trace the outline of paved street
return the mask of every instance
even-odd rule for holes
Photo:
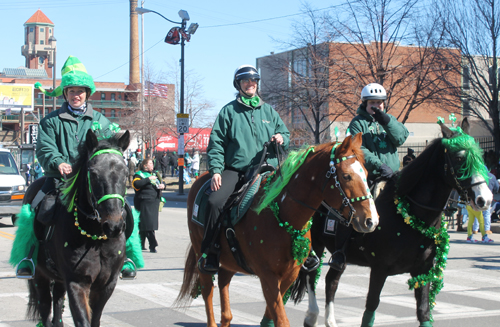
[[[128,281],[119,280],[118,285],[106,307],[101,322],[101,326],[129,327],[134,326],[170,326],[201,327],[206,325],[203,301],[197,298],[187,310],[175,309],[171,307],[181,285],[185,254],[189,241],[186,223],[186,203],[182,201],[185,197],[171,194],[160,216],[160,230],[156,233],[159,241],[158,254],[144,252],[146,267],[140,271],[136,280]],[[437,305],[434,311],[435,327],[452,326],[499,326],[500,316],[500,234],[492,234],[495,244],[465,244],[466,233],[450,231],[451,239],[451,249],[445,276],[445,286],[437,298]],[[10,218],[1,218],[0,223],[0,327],[18,327],[33,326],[37,323],[24,320],[27,301],[27,290],[26,281],[16,279],[8,261],[14,233],[16,228],[11,225]],[[415,314],[415,304],[413,293],[407,289],[406,282],[410,275],[406,274],[389,278],[382,293],[381,304],[377,312],[375,326],[418,326]],[[335,308],[339,327],[360,326],[368,284],[368,269],[349,265],[341,281]],[[259,281],[254,277],[239,275],[233,279],[230,290],[233,316],[233,326],[259,326],[265,307]],[[307,306],[307,300],[295,307],[291,302],[287,306],[287,313],[292,326],[301,326]],[[324,326],[324,282],[325,266],[319,285],[318,297],[321,312],[320,326]],[[65,326],[74,326],[67,304],[64,318]],[[217,320],[220,312],[218,293],[215,297]]]

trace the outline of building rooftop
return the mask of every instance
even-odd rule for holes
[[[29,24],[42,23],[49,24],[53,26],[54,24],[39,8],[25,23],[25,24]]]
[[[18,67],[20,68],[4,68],[2,73],[0,75],[3,77],[18,77],[39,78],[48,78],[47,72],[43,69],[31,69],[23,67]]]

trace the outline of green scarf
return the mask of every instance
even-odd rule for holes
[[[142,178],[149,178],[151,176],[157,176],[151,173],[140,170],[135,173],[140,176]],[[150,180],[150,182],[154,185],[156,185],[156,182],[154,180]]]
[[[257,96],[253,96],[255,97],[249,98],[247,97],[242,95],[241,98],[242,102],[247,105],[253,108],[257,107],[260,102],[260,98]]]

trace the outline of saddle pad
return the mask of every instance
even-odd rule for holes
[[[254,181],[249,187],[248,191],[244,198],[238,203],[235,204],[231,209],[231,221],[233,225],[237,224],[249,209],[258,190],[263,176],[262,174],[257,176]],[[196,196],[194,205],[193,210],[192,220],[202,226],[204,226],[205,221],[205,217],[209,194],[212,192],[210,188],[211,178],[201,187]]]

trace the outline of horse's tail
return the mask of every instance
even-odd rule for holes
[[[200,286],[198,268],[197,270],[197,265],[196,254],[191,243],[187,251],[187,256],[185,264],[183,282],[178,296],[175,301],[173,306],[179,308],[188,306],[191,301],[199,295]]]
[[[29,294],[28,304],[26,316],[29,320],[35,321],[39,320],[40,317],[38,305],[37,292],[35,285],[35,281],[33,280],[28,280]]]
[[[300,269],[299,273],[296,279],[290,288],[290,300],[293,300],[295,304],[297,304],[301,302],[305,295],[305,294],[307,287],[307,278],[308,272],[307,272],[302,269]]]

